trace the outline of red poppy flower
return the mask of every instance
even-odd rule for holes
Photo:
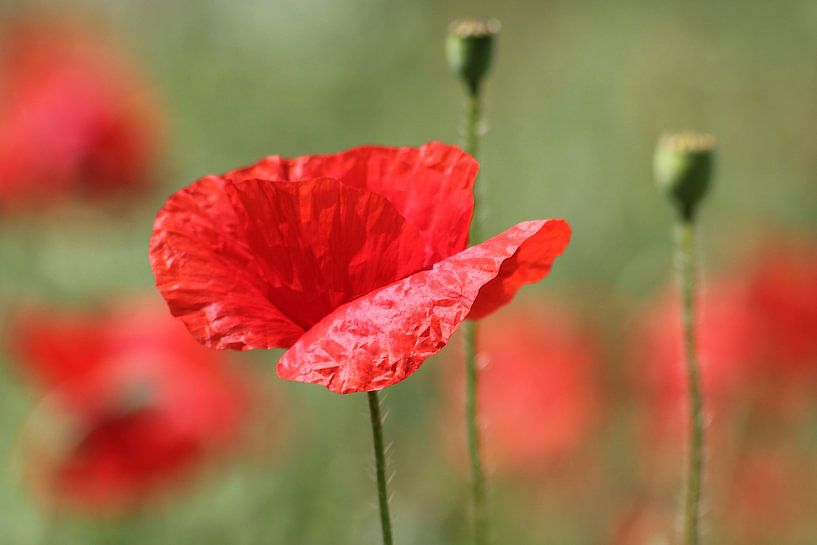
[[[209,176],[174,194],[158,214],[151,242],[151,261],[157,284],[175,316],[182,319],[196,339],[211,348],[249,349],[290,348],[277,364],[281,378],[320,384],[338,393],[379,390],[411,376],[428,356],[442,349],[463,319],[482,317],[508,302],[522,285],[543,278],[569,241],[570,229],[563,220],[526,221],[481,244],[465,249],[473,206],[473,185],[478,166],[474,159],[456,147],[433,142],[418,148],[361,147],[337,154],[286,159],[273,155],[249,167],[219,176]]]
[[[21,21],[4,27],[0,58],[0,207],[9,208],[15,205],[50,202],[71,192],[85,193],[92,196],[106,194],[117,188],[140,186],[145,183],[156,150],[157,132],[155,109],[146,92],[146,84],[135,75],[135,70],[115,52],[111,44],[100,40],[98,30],[64,24]]]
[[[598,353],[594,339],[569,312],[553,301],[539,301],[535,307],[530,304],[507,312],[501,312],[487,319],[480,333],[480,355],[485,364],[480,374],[479,406],[486,437],[485,446],[490,460],[506,472],[518,471],[529,476],[532,469],[548,467],[575,453],[588,437],[599,413],[600,390],[596,384]],[[445,419],[446,437],[463,422],[461,397],[463,379],[462,366],[449,366],[447,385],[454,395],[447,396],[449,418]]]
[[[32,313],[14,324],[12,343],[22,367],[48,394],[27,432],[25,446],[29,472],[44,494],[77,506],[104,510],[124,508],[140,502],[189,475],[194,466],[213,448],[227,446],[235,437],[247,407],[243,383],[228,370],[221,355],[200,347],[163,308],[127,305],[107,314],[54,316],[44,312]]]

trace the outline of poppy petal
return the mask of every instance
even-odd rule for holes
[[[176,195],[185,203],[175,206],[173,197],[157,219],[152,252],[158,285],[173,310],[201,342],[211,347],[245,349],[289,346],[295,339],[340,305],[421,269],[426,249],[423,240],[384,197],[325,178],[296,183],[255,180],[228,182],[218,178],[207,178]]]
[[[244,236],[264,274],[266,295],[287,317],[306,330],[341,305],[406,276],[422,268],[426,247],[417,230],[406,221],[385,198],[374,193],[353,188],[333,179],[325,178],[294,183],[251,180],[229,184],[226,189],[241,220]]]
[[[349,186],[371,191],[388,199],[403,217],[418,230],[428,246],[424,267],[465,249],[468,239],[469,227],[473,211],[473,186],[479,166],[474,158],[457,147],[435,142],[430,142],[418,148],[408,147],[363,146],[335,154],[306,156],[288,159],[277,156],[270,156],[256,164],[227,174],[233,180],[261,179],[293,181],[326,177],[336,179]]]
[[[493,280],[482,287],[476,300],[470,310],[469,319],[480,319],[488,315],[511,301],[517,292],[523,285],[540,281],[548,274],[556,257],[560,256],[569,243],[571,236],[570,226],[565,221],[551,221],[547,228],[543,228],[525,241],[511,258],[504,261],[499,272]]]
[[[517,256],[519,248],[531,239],[539,240],[543,233],[561,233],[562,245],[552,244],[553,251],[561,251],[567,243],[567,233],[561,220],[542,220],[522,223],[493,238],[437,263],[432,269],[418,272],[340,307],[304,334],[279,361],[277,371],[281,378],[323,385],[335,392],[344,393],[378,390],[402,381],[417,370],[425,359],[442,349],[469,312],[481,289],[500,274],[503,264]]]
[[[172,195],[156,217],[150,245],[150,259],[157,286],[168,304],[173,315],[181,319],[193,336],[201,343],[211,348],[244,350],[254,348],[288,347],[303,333],[303,329],[295,324],[266,298],[264,292],[264,278],[248,245],[240,235],[237,215],[225,192],[225,180],[211,175]]]

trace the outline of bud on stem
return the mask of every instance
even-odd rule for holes
[[[698,204],[703,200],[710,186],[714,163],[715,140],[711,135],[691,132],[664,135],[659,141],[654,160],[655,177],[658,188],[667,195],[676,206],[682,218],[687,221],[691,221],[696,213]]]
[[[454,21],[450,26],[446,42],[446,52],[449,65],[454,73],[458,75],[466,85],[470,94],[474,96],[478,95],[482,81],[490,68],[493,53],[495,37],[500,29],[500,23],[495,20],[462,19]]]

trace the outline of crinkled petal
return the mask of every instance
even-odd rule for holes
[[[364,146],[334,154],[306,156],[290,159],[272,155],[252,166],[232,172],[226,176],[234,180],[260,179],[293,181],[326,177],[337,179],[350,186],[371,191],[387,198],[404,218],[418,230],[428,246],[424,267],[465,249],[467,243],[469,227],[473,211],[473,186],[478,170],[478,164],[475,159],[457,147],[431,141],[419,148],[407,147]]]
[[[282,313],[265,295],[265,278],[238,226],[238,218],[225,190],[226,181],[211,175],[172,195],[156,217],[150,245],[150,259],[157,286],[167,302],[173,315],[181,319],[195,339],[208,347],[220,349],[239,349],[288,347],[305,331]]]
[[[266,297],[292,321],[307,330],[342,304],[404,277],[422,268],[426,247],[417,230],[406,221],[385,198],[369,191],[355,189],[332,179],[325,178],[294,183],[250,180],[229,184],[226,189],[241,220],[243,236],[263,273]]]
[[[541,237],[542,233],[561,232],[567,236],[560,219],[522,223],[489,240],[437,263],[432,269],[421,271],[340,307],[304,334],[279,361],[278,373],[281,378],[324,385],[332,391],[343,393],[378,390],[401,381],[416,371],[425,359],[442,348],[467,316],[482,287],[488,284],[499,275],[505,263],[513,258],[527,241]],[[558,250],[564,247],[566,239]]]
[[[230,182],[211,176],[174,195],[157,217],[150,251],[157,283],[175,315],[180,317],[198,340],[210,347],[239,349],[285,347],[338,306],[421,269],[427,248],[418,233],[384,197],[348,186],[331,179],[306,180],[299,183],[252,180]]]
[[[555,259],[560,256],[569,243],[571,236],[571,229],[564,220],[551,220],[536,233],[525,241],[511,258],[504,261],[498,274],[493,280],[482,287],[477,298],[472,307],[468,319],[483,318],[511,301],[517,292],[523,285],[540,281],[548,274]]]

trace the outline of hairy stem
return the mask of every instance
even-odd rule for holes
[[[478,409],[478,386],[479,382],[478,355],[478,325],[476,321],[470,320],[465,323],[465,354],[466,388],[465,405],[467,439],[471,476],[471,488],[473,519],[474,545],[486,545],[490,543],[486,493],[486,482],[482,459]],[[464,142],[465,151],[476,157],[479,145],[481,114],[481,99],[478,89],[473,89],[468,96]],[[474,185],[474,211],[471,225],[470,238],[472,242],[479,242],[481,238],[480,196],[481,192],[479,184]]]
[[[685,500],[685,545],[700,545],[700,503],[704,456],[704,432],[702,391],[697,349],[696,328],[696,307],[695,252],[695,231],[692,217],[688,216],[678,224],[676,231],[676,258],[682,294],[682,319],[687,381],[689,412],[689,454]]]
[[[475,90],[469,90],[466,106],[466,121],[465,130],[463,136],[464,141],[463,144],[464,150],[476,158],[479,150],[480,127],[479,129],[481,118],[481,95],[478,88]]]
[[[477,364],[477,339],[478,329],[476,321],[467,321],[465,328],[466,400],[466,414],[467,440],[471,475],[474,543],[478,545],[484,545],[489,543],[485,476],[483,467],[481,451],[481,437],[479,424],[477,400],[479,371]]]
[[[393,545],[392,529],[389,508],[389,499],[387,489],[386,464],[382,427],[382,418],[379,397],[377,391],[371,391],[367,393],[371,421],[375,459],[379,507],[384,545]]]

